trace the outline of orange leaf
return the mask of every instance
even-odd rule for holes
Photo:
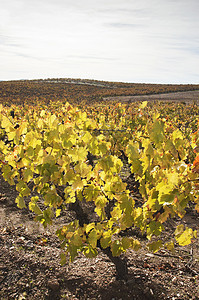
[[[199,163],[199,155],[197,155],[193,163],[194,166],[197,166]]]
[[[196,173],[199,173],[199,155],[197,155],[193,163],[194,168],[193,169],[192,171]]]

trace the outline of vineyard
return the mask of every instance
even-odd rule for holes
[[[106,103],[106,100],[104,101],[107,97],[122,96],[149,95],[166,93],[190,91],[199,91],[199,85],[193,85],[189,84],[187,85],[153,84],[148,84],[111,82],[91,80],[73,79],[47,79],[45,80],[32,80],[10,81],[4,81],[0,82],[0,103],[9,105],[10,104],[19,104],[25,103],[29,105],[33,105],[43,103],[48,104],[53,101],[65,102],[66,101],[72,104],[82,104],[83,102],[87,105],[92,105],[95,103]]]
[[[2,222],[2,242],[10,235],[14,241],[11,247],[17,250],[22,263],[24,253],[28,252],[30,257],[39,248],[47,248],[52,236],[45,237],[46,231],[54,232],[54,242],[59,253],[54,259],[52,280],[47,282],[43,281],[44,291],[38,294],[38,298],[49,299],[71,299],[198,299],[199,259],[198,229],[199,221],[199,109],[198,104],[152,102],[148,101],[131,103],[107,103],[101,98],[116,95],[134,95],[139,87],[143,94],[175,91],[196,90],[199,86],[140,85],[140,87],[129,84],[87,81],[86,85],[62,81],[55,89],[56,83],[52,80],[44,82],[1,82],[0,127],[0,161],[2,190],[0,197],[2,205],[6,207],[7,196],[3,191],[11,189],[15,205],[22,210],[15,210],[15,214],[20,212],[38,225],[38,233],[31,242],[31,246],[25,246],[23,226],[10,221],[9,227]],[[78,259],[82,260],[94,277],[99,260],[102,267],[105,261],[109,260],[109,268],[104,267],[100,279],[110,281],[106,288],[98,287],[101,283],[97,281],[95,289],[73,278],[72,291],[66,291],[65,281],[55,280],[54,276],[68,266],[74,266]],[[5,299],[34,299],[34,277],[31,282],[17,287],[14,291],[3,289]],[[47,91],[57,96],[60,85],[73,92],[64,97],[60,89],[60,101],[50,100]],[[147,271],[141,275],[135,267],[132,274],[132,266],[141,252],[139,264]],[[166,287],[161,285],[161,272],[169,272],[170,280]],[[150,272],[160,277],[159,284],[155,285],[155,278],[147,283],[146,279]],[[6,283],[7,274],[3,268],[0,274],[2,284]],[[154,263],[153,258],[159,258],[160,264]],[[178,281],[187,280],[180,288]],[[34,87],[35,98],[29,96]],[[183,280],[176,277],[179,271]],[[72,96],[76,100],[72,104]],[[79,282],[78,288],[74,282]],[[19,98],[23,92],[23,99]],[[61,295],[60,288],[64,291]]]

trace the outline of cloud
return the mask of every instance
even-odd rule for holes
[[[20,57],[33,60],[43,61],[48,59],[49,58],[38,57],[31,55],[26,54],[17,52],[12,52],[12,54],[17,55],[15,56]]]
[[[95,60],[110,61],[115,61],[119,60],[117,58],[109,57],[90,56],[76,55],[69,55],[65,57],[68,58],[76,59],[91,60]]]
[[[1,34],[0,35],[0,46],[5,45],[8,43],[9,37],[5,35]]]
[[[20,48],[25,46],[24,45],[23,43],[20,43],[20,39],[18,39],[18,38],[6,35],[0,34],[0,46],[3,47],[16,47]]]
[[[199,62],[199,36],[198,32],[199,24],[198,12],[199,0],[166,0],[136,0],[132,1],[126,0],[102,0],[98,1],[88,0],[42,0],[13,0],[7,1],[3,0],[1,4],[0,19],[0,79],[4,79],[8,73],[11,79],[16,77],[24,70],[24,77],[37,75],[38,79],[40,74],[47,77],[59,75],[65,77],[67,72],[68,76],[91,76],[98,79],[125,81],[166,82],[196,80],[198,71],[197,66]]]
[[[143,27],[143,25],[138,24],[134,23],[136,24],[130,23],[132,24],[126,23],[120,23],[114,22],[116,23],[106,23],[103,25],[111,27],[118,29],[118,28],[121,29],[135,29]]]

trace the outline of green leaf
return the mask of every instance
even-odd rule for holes
[[[168,204],[173,203],[174,200],[176,195],[176,190],[173,191],[167,194],[162,194],[160,193],[158,197],[158,200],[159,204]]]
[[[175,235],[177,236],[182,234],[184,230],[184,226],[185,225],[181,224],[177,226],[175,231]]]
[[[55,207],[55,208],[60,205],[61,205],[62,201],[62,199],[56,192],[56,190],[51,190],[53,189],[50,188],[46,189],[44,199],[45,199],[44,204],[47,206]]]
[[[157,236],[161,234],[162,230],[164,230],[164,226],[158,221],[152,221],[148,224],[147,229],[147,238],[150,239],[151,239],[152,236],[155,235]]]
[[[115,256],[119,256],[123,251],[123,248],[121,242],[119,240],[115,240],[115,242],[114,240],[111,246],[112,255],[115,257]]]
[[[127,148],[127,152],[128,156],[130,159],[132,161],[136,159],[139,159],[140,156],[138,150],[132,142],[130,142]]]
[[[171,240],[171,242],[165,243],[164,247],[165,245],[165,249],[166,248],[170,251],[172,251],[174,248],[174,244]]]
[[[71,239],[72,243],[76,246],[78,246],[78,247],[82,245],[82,238],[79,234],[78,231],[77,233],[75,233]]]
[[[66,254],[65,253],[61,253],[60,256],[60,263],[62,266],[66,264]]]
[[[162,242],[163,241],[159,240],[158,241],[150,243],[147,244],[147,246],[150,252],[151,251],[155,253],[162,247],[163,247]]]
[[[85,247],[84,246],[83,252],[85,256],[89,258],[93,258],[97,256],[98,252],[97,253],[97,249],[92,248],[90,245]]]
[[[50,207],[48,208],[41,213],[44,215],[39,215],[35,218],[43,224],[44,228],[46,228],[48,224],[51,225],[52,225],[52,221],[53,213],[52,209]]]
[[[103,142],[102,142],[98,144],[98,148],[99,154],[100,155],[102,156],[106,154],[108,150],[107,143]]]
[[[142,164],[139,159],[135,159],[131,161],[131,172],[137,174],[141,176],[143,172],[142,165]]]
[[[124,250],[127,250],[132,244],[132,239],[128,237],[123,237],[121,241],[122,246]]]
[[[107,248],[109,245],[110,247],[112,234],[111,232],[105,232],[104,231],[103,236],[100,240],[100,243],[103,249]]]
[[[67,251],[69,252],[70,256],[70,261],[73,262],[75,258],[78,254],[77,249],[78,251],[78,247],[73,244],[69,244],[67,247]]]
[[[30,202],[29,203],[29,209],[35,213],[35,214],[40,215],[42,214],[42,212],[40,208],[39,207],[36,202],[37,202],[39,198],[37,197],[32,197]]]
[[[32,178],[33,176],[33,172],[29,169],[24,169],[23,172],[23,178],[25,182],[29,182]]]
[[[85,197],[86,201],[94,201],[98,197],[100,193],[100,189],[99,187],[94,185],[95,184],[89,184],[84,188],[83,193]]]
[[[174,157],[176,160],[178,157],[178,153],[173,143],[170,139],[168,139],[165,144],[165,151],[169,151]]]
[[[13,178],[13,173],[10,166],[8,164],[4,164],[6,165],[3,165],[2,169],[2,173],[5,180],[9,182],[8,183],[11,185],[14,185],[15,184]]]
[[[89,234],[88,240],[90,245],[94,248],[96,248],[97,244],[98,234],[97,236],[97,232],[94,228]]]
[[[23,197],[31,195],[30,194],[31,190],[30,190],[25,182],[21,180],[19,180],[19,181],[16,185],[16,189]]]

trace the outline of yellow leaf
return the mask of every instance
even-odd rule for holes
[[[14,125],[12,123],[9,119],[9,118],[3,115],[2,118],[1,124],[2,128],[5,128],[7,132],[7,130],[8,128]]]
[[[88,232],[94,228],[95,228],[95,223],[89,223],[86,227],[86,232],[88,235]]]
[[[17,205],[17,207],[21,208],[19,209],[26,208],[26,206],[23,198],[20,194],[15,200],[15,201]]]
[[[92,166],[85,164],[87,163],[82,162],[80,163],[79,163],[74,167],[76,168],[74,168],[76,172],[80,174],[81,177],[85,177],[88,176],[92,169]]]
[[[133,250],[138,251],[141,247],[141,245],[139,241],[135,239],[134,238],[131,242],[131,246]]]
[[[172,251],[174,248],[174,244],[171,240],[171,242],[165,243],[164,247],[165,245],[165,249],[166,248],[170,251]]]
[[[193,238],[195,237],[195,232],[193,232],[193,230],[191,228],[188,228],[186,227],[186,229],[182,232],[182,226],[183,226],[184,229],[184,226],[182,225],[182,226],[180,225],[178,226],[178,228],[176,229],[176,231],[175,231],[175,238],[176,238],[176,240],[179,243],[179,245],[181,245],[181,246],[186,246],[186,245],[189,245],[192,241]],[[179,226],[181,226],[179,229]]]
[[[72,185],[72,188],[74,191],[83,189],[84,185],[84,184],[80,176],[78,175],[77,175]]]
[[[143,101],[139,107],[140,109],[144,109],[147,105],[148,101]]]
[[[56,217],[59,217],[61,213],[61,209],[56,209]]]
[[[40,114],[41,117],[44,117],[45,115],[45,110],[42,110]]]

